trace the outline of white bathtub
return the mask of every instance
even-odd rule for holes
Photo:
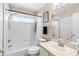
[[[7,51],[5,54],[5,56],[27,56],[27,50],[28,48],[29,47],[25,48],[13,51]]]

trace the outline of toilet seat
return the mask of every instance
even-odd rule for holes
[[[39,52],[40,48],[41,47],[35,46],[30,46],[32,47],[28,47],[28,54],[35,54]]]

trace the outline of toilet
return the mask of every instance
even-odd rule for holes
[[[38,56],[40,51],[40,47],[38,46],[30,46],[32,47],[28,47],[27,52],[29,57],[30,56]],[[39,41],[38,39],[39,43],[47,42],[46,41],[46,39],[40,38],[39,37]]]
[[[46,42],[48,40],[41,38],[39,38],[38,42],[39,40],[39,44],[40,43]]]
[[[30,56],[38,56],[39,55],[40,47],[38,46],[30,46],[32,47],[28,47],[27,52],[29,57]]]

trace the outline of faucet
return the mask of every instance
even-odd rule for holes
[[[64,43],[62,39],[60,39],[56,42],[58,42],[58,46],[64,47]]]

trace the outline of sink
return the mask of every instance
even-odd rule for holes
[[[67,53],[67,49],[64,47],[58,46],[58,44],[54,43],[50,44],[48,44],[48,49],[49,47],[51,50],[54,49],[52,50],[58,53],[63,54]],[[51,47],[52,48],[50,48],[50,47]]]
[[[58,45],[58,43],[57,42],[53,42],[51,41],[47,44],[51,46],[52,45]],[[51,43],[53,44],[48,44]]]
[[[63,47],[56,45],[58,46],[53,45],[52,47],[55,51],[63,53],[67,52],[67,50]]]
[[[49,42],[41,43],[40,46],[44,47],[48,52],[54,55],[60,56],[64,55],[62,56],[75,55],[76,51],[73,49],[65,45],[64,46],[64,47],[59,46],[58,43],[59,42],[50,41]]]

